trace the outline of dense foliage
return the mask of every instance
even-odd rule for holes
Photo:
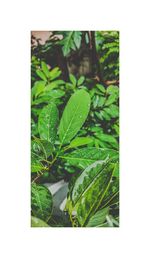
[[[32,227],[58,227],[119,227],[119,110],[119,35],[117,31],[103,32],[92,32],[72,31],[58,32],[53,32],[51,36],[44,45],[37,44],[36,46],[32,46],[31,67],[31,182],[31,209],[32,218],[31,223]],[[68,184],[68,190],[64,207],[62,212],[58,216],[52,212],[55,202],[53,195],[49,190],[47,186],[48,183],[52,184],[57,182],[62,179]],[[59,56],[57,61],[57,52],[58,50]]]

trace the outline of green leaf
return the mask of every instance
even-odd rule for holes
[[[105,108],[104,109],[105,113],[106,111],[108,115],[109,114],[112,118],[117,118],[119,115],[119,107],[117,105],[111,104],[109,107]]]
[[[72,214],[76,214],[78,220],[81,226],[84,226],[87,222],[91,215],[93,215],[96,211],[100,205],[102,201],[109,186],[113,174],[114,164],[110,164],[108,159],[104,160],[106,161],[97,161],[85,169],[82,173],[77,179],[74,185],[71,196],[72,206],[71,210],[70,210]]]
[[[57,130],[56,132],[58,121],[58,110],[55,104],[54,103],[50,103],[50,104],[43,108],[39,116],[38,123],[38,128],[40,136],[41,139],[49,141],[52,144],[54,144],[56,137]]]
[[[53,148],[50,142],[46,141],[47,140],[42,140],[35,137],[33,138],[35,138],[31,143],[31,148],[32,146],[31,150],[33,154],[34,153],[36,156],[40,157],[41,160],[44,159],[48,160],[46,159],[51,155]]]
[[[69,74],[69,76],[70,80],[74,87],[75,86],[76,86],[77,81],[74,75],[73,74]]]
[[[81,31],[74,31],[73,37],[75,37],[73,39],[75,44],[77,48],[78,49],[79,49],[81,45],[82,33]]]
[[[47,81],[47,79],[44,73],[40,70],[36,70],[37,75],[42,79],[42,80]]]
[[[96,87],[103,93],[105,93],[106,92],[105,87],[101,84],[96,84]]]
[[[43,95],[45,95],[45,94],[53,98],[60,98],[65,95],[65,92],[61,90],[56,89],[54,90],[49,91],[51,92],[47,92]]]
[[[50,91],[55,88],[59,86],[64,84],[64,81],[62,80],[56,80],[48,84],[45,88],[45,92],[48,91]]]
[[[103,141],[111,144],[112,146],[117,148],[118,147],[118,143],[116,139],[116,138],[111,135],[105,134],[101,134],[97,137],[101,140],[100,141],[104,142]]]
[[[61,75],[61,71],[60,71],[59,67],[56,67],[50,71],[49,73],[49,77],[52,81],[53,80],[57,78]]]
[[[39,157],[33,153],[31,153],[31,171],[32,173],[36,173],[42,171],[47,169],[44,167],[44,166],[41,162]]]
[[[45,90],[45,88],[46,82],[44,81],[36,81],[34,84],[33,89],[32,87],[31,93],[32,97],[36,97],[35,98]]]
[[[31,188],[31,207],[33,216],[37,217],[46,221],[50,218],[52,210],[53,203],[52,200],[52,196],[50,192],[45,186],[36,184],[37,183],[32,183]]]
[[[108,106],[113,103],[116,102],[117,98],[116,95],[110,95],[106,101],[105,104],[105,106]]]
[[[107,89],[107,93],[110,94],[114,94],[118,96],[119,96],[119,88],[116,86],[110,85]]]
[[[31,227],[49,227],[49,225],[42,220],[38,218],[31,216]]]
[[[118,151],[110,149],[103,149],[92,147],[87,147],[79,149],[78,149],[68,154],[60,155],[59,157],[67,160],[67,161],[70,165],[75,166],[82,169],[86,168],[88,166],[98,160],[104,160],[108,157],[113,159],[116,160],[118,159]]]
[[[41,64],[42,69],[44,73],[47,78],[49,77],[49,71],[48,67],[46,63],[42,61]]]
[[[93,139],[89,137],[78,137],[73,140],[71,142],[69,146],[71,148],[77,147],[88,144],[94,141],[93,140]]]
[[[85,77],[83,76],[81,76],[78,81],[77,84],[78,86],[82,85],[85,80]]]
[[[81,44],[81,40],[82,32],[80,31],[67,31],[64,33],[64,37],[63,40],[61,40],[59,44],[63,46],[62,48],[64,56],[67,56],[70,52],[71,50],[75,50],[80,48]]]
[[[69,142],[77,133],[84,123],[86,119],[89,112],[90,106],[90,97],[88,93],[84,90],[78,90],[72,95],[67,104],[64,111],[60,122],[59,131],[59,135],[61,144],[65,144]]]
[[[100,227],[106,220],[106,215],[108,214],[109,210],[109,208],[107,207],[105,208],[100,210],[95,213],[90,219],[86,226],[87,227]]]

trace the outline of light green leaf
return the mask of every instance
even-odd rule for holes
[[[74,75],[73,74],[69,74],[70,81],[72,82],[73,86],[76,86],[77,81]]]
[[[61,72],[59,68],[57,67],[56,67],[49,72],[49,77],[52,81],[53,80],[57,78],[61,75]]]
[[[49,141],[52,144],[54,144],[56,137],[57,130],[56,132],[58,121],[58,110],[55,104],[54,103],[50,103],[50,104],[43,108],[39,116],[38,123],[38,128],[40,136],[41,139]]]
[[[44,73],[40,70],[36,70],[37,75],[42,79],[42,80],[47,81],[47,79]]]
[[[107,93],[110,94],[114,94],[118,96],[119,96],[119,88],[117,86],[111,85],[107,88]]]
[[[46,91],[44,95],[47,95],[53,98],[60,98],[65,95],[65,92],[61,90],[55,89],[53,90],[52,90],[49,92]]]
[[[88,166],[98,160],[104,160],[108,157],[113,159],[116,160],[118,159],[118,151],[110,149],[106,149],[91,147],[86,147],[74,151],[68,154],[60,155],[59,157],[63,159],[66,159],[69,164],[73,166],[75,166],[82,169],[86,168]]]
[[[101,84],[96,84],[96,87],[103,93],[105,93],[106,92],[105,87]]]
[[[71,148],[77,147],[88,144],[94,141],[93,140],[93,139],[89,137],[78,137],[73,140],[71,142],[69,146]]]
[[[117,105],[111,104],[109,107],[105,108],[104,109],[105,113],[106,111],[108,115],[109,114],[112,118],[117,118],[119,115],[119,107]]]
[[[31,227],[49,227],[49,225],[42,220],[38,218],[31,216]]]
[[[83,76],[81,76],[78,81],[77,84],[78,86],[82,85],[85,80],[85,77]]]
[[[108,106],[113,103],[116,102],[117,98],[115,94],[114,95],[110,95],[106,101],[105,104],[105,106]]]
[[[44,81],[36,81],[34,84],[33,89],[32,87],[31,93],[32,97],[36,97],[35,98],[42,93],[45,89],[46,82]]]
[[[77,133],[84,123],[86,119],[89,112],[90,106],[90,97],[88,93],[84,90],[78,90],[72,95],[67,104],[64,111],[60,122],[59,131],[59,135],[61,143],[61,144],[65,144],[69,142]]]
[[[44,73],[47,78],[49,77],[49,71],[48,67],[46,63],[42,61],[41,64],[42,69]]]
[[[90,219],[86,226],[87,227],[100,227],[106,220],[106,215],[108,214],[109,210],[109,208],[107,207],[105,208],[100,210],[95,213]]]
[[[45,92],[48,91],[50,91],[55,88],[59,86],[64,84],[64,81],[62,80],[56,80],[48,84],[45,88]]]
[[[31,207],[33,216],[37,217],[45,221],[46,221],[50,218],[52,210],[53,203],[52,198],[52,196],[50,192],[45,186],[36,184],[37,183],[32,183],[31,188]]]

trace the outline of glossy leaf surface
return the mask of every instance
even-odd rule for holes
[[[59,131],[59,135],[61,143],[62,144],[68,143],[77,133],[84,123],[87,117],[90,107],[90,97],[88,93],[84,90],[80,90],[78,91],[72,95],[67,104],[64,111],[60,122]]]
[[[57,130],[56,132],[56,130],[58,122],[58,110],[55,104],[54,103],[50,103],[50,104],[43,108],[39,116],[38,124],[38,128],[40,136],[41,139],[46,140],[53,144],[54,144],[56,137]]]

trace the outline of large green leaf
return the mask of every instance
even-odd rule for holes
[[[52,196],[50,192],[45,186],[41,185],[37,185],[36,183],[32,183],[31,192],[31,203],[32,213],[34,216],[44,220],[45,221],[47,221],[49,219],[51,215],[53,202],[52,201]]]
[[[93,163],[98,160],[103,160],[107,158],[107,157],[111,158],[118,159],[118,151],[110,149],[106,149],[91,147],[84,147],[86,148],[79,149],[72,152],[68,154],[66,154],[60,155],[60,158],[66,159],[69,164],[83,169],[87,167],[89,165]]]
[[[53,144],[54,144],[56,137],[57,130],[56,132],[56,130],[58,122],[58,110],[55,104],[54,103],[50,103],[50,104],[43,108],[39,116],[38,124],[38,128],[40,136],[41,139],[46,140]]]
[[[31,216],[31,227],[49,227],[49,225],[42,220],[38,218]]]
[[[72,207],[69,211],[70,215],[72,215],[76,214],[77,219],[80,225],[83,226],[86,224],[89,219],[96,211],[100,205],[103,199],[111,181],[113,173],[114,165],[115,164],[110,163],[108,159],[104,161],[97,161],[85,169],[82,173],[77,179],[74,185],[71,196],[72,206]]]
[[[72,95],[67,104],[64,111],[60,122],[59,131],[59,135],[61,143],[61,144],[65,144],[69,142],[77,133],[84,123],[87,117],[90,107],[90,97],[88,93],[84,90],[78,90],[77,92]]]

